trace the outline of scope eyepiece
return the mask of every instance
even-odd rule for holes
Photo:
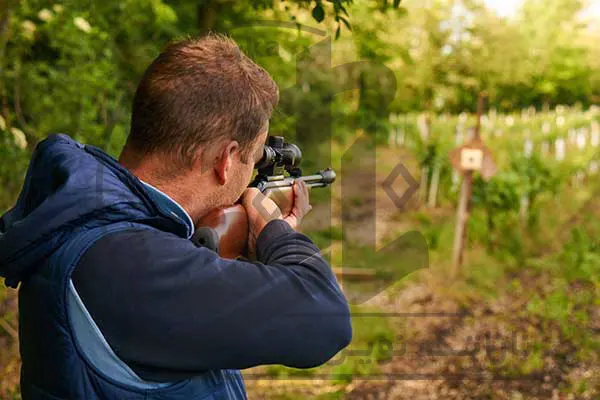
[[[283,168],[289,171],[290,170],[299,167],[302,157],[302,152],[297,145],[289,143],[285,143],[284,138],[280,136],[269,136],[267,143],[264,147],[263,155],[260,161],[254,167],[259,170],[264,170],[268,168]]]
[[[273,148],[267,145],[265,145],[263,151],[263,155],[259,161],[255,164],[255,169],[259,169],[266,168],[275,164],[277,156],[277,154]]]

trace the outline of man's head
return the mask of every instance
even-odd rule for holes
[[[170,45],[154,60],[145,73],[135,94],[130,133],[120,161],[141,178],[164,187],[170,182],[178,182],[182,185],[203,185],[197,189],[203,193],[210,192],[210,198],[203,196],[206,206],[216,207],[230,204],[238,199],[250,179],[255,161],[260,157],[268,129],[268,122],[278,101],[278,88],[268,73],[245,56],[232,40],[219,35],[210,35],[199,39],[185,40]]]

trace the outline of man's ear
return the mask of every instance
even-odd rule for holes
[[[225,185],[229,176],[230,169],[232,168],[234,157],[235,152],[239,149],[239,143],[236,141],[229,141],[222,149],[217,155],[217,157],[214,168],[217,179],[220,185]]]

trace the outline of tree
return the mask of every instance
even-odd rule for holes
[[[528,55],[525,65],[531,75],[531,84],[536,97],[531,100],[539,104],[543,103],[552,104],[571,104],[579,100],[589,100],[591,71],[587,61],[589,49],[582,40],[588,25],[579,16],[584,8],[584,2],[580,0],[553,0],[551,7],[546,1],[538,0],[526,0],[519,16],[518,21],[528,45]]]

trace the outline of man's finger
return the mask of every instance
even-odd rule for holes
[[[302,185],[302,186],[304,194],[305,195],[307,200],[308,200],[309,193],[309,189],[307,184],[303,180]]]
[[[299,189],[299,193],[297,207],[297,214],[299,218],[303,218],[310,211],[311,207],[309,201],[309,190],[308,186],[305,181],[300,181],[299,184],[300,185]]]
[[[302,195],[304,191],[304,182],[300,180],[296,181],[295,182],[295,187],[296,193],[298,197],[302,196]]]

